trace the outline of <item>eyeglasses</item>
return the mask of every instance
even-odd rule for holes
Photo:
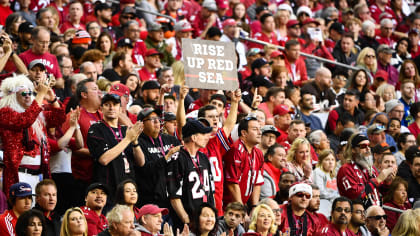
[[[127,19],[135,19],[135,17],[134,16],[124,15],[123,14],[122,18]]]
[[[275,215],[280,214],[281,214],[281,211],[283,210],[279,209],[272,209],[272,210]]]
[[[393,30],[393,28],[391,27],[383,27],[383,29],[388,30]]]
[[[28,92],[22,92],[21,95],[23,97],[32,96],[30,95],[35,95],[35,92],[30,91]]]
[[[362,210],[355,210],[354,212],[355,214],[359,214],[363,215],[366,213]]]
[[[160,122],[160,118],[158,117],[154,117],[152,118],[146,119],[143,121],[145,121]]]
[[[367,58],[375,58],[377,56],[373,55],[366,55]]]
[[[374,216],[370,216],[366,218],[368,218],[376,220],[380,220],[382,217],[385,221],[387,219],[387,215],[378,215]]]
[[[338,207],[333,210],[340,213],[342,212],[349,213],[351,212],[351,209],[349,208],[344,208]]]
[[[294,195],[300,198],[306,197],[305,198],[307,199],[311,199],[311,195],[307,193],[306,193],[301,192],[297,193]]]
[[[358,145],[359,149],[364,149],[369,148],[370,143],[363,143],[365,144],[360,144]]]

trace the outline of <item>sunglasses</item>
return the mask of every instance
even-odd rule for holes
[[[375,58],[377,56],[373,55],[366,55],[367,58]]]
[[[127,19],[135,19],[135,17],[133,16],[123,15],[122,18]]]
[[[357,146],[361,149],[365,149],[368,148],[370,144],[368,143],[364,143],[366,144],[360,144]]]
[[[311,199],[311,195],[307,193],[306,193],[301,192],[297,193],[294,195],[300,198],[306,197],[305,198],[307,199]]]
[[[342,212],[349,213],[351,212],[351,209],[349,208],[344,208],[338,207],[333,210],[340,213]]]
[[[371,219],[380,220],[382,217],[385,221],[387,219],[387,215],[375,215],[377,216],[372,216],[366,217]]]
[[[35,92],[30,91],[28,92],[21,92],[21,96],[24,97],[35,95],[34,96],[36,95]]]

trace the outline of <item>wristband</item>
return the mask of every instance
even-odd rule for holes
[[[140,146],[140,144],[138,142],[137,144],[133,144],[133,148]]]
[[[11,52],[10,56],[11,58],[14,54],[14,51],[12,51],[12,54]]]
[[[251,110],[254,111],[258,110],[258,108],[252,107],[251,106]]]
[[[49,104],[52,104],[56,102],[57,101],[57,97],[55,97],[52,101],[48,101]]]

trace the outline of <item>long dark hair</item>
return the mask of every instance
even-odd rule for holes
[[[27,234],[27,227],[28,227],[31,220],[36,217],[39,218],[42,224],[42,231],[41,236],[46,236],[47,234],[47,230],[45,217],[41,211],[34,209],[30,209],[32,210],[27,211],[21,215],[18,219],[15,227],[16,233],[17,236],[26,236]]]
[[[369,90],[370,84],[369,80],[369,76],[366,70],[364,69],[360,69],[356,71],[355,71],[352,76],[351,79],[349,89],[355,89],[357,90],[356,78],[359,73],[361,72],[365,73],[366,81],[365,85],[363,87],[361,92]]]
[[[215,223],[214,228],[210,231],[208,235],[210,236],[214,236],[217,234],[218,228],[218,220],[217,215],[218,217],[217,209],[213,206],[207,203],[202,203],[194,212],[192,221],[192,225],[191,232],[193,232],[196,236],[200,236],[201,235],[200,228],[200,222],[199,218],[201,214],[203,209],[207,207],[208,208],[209,208],[214,212],[215,218]]]
[[[116,187],[115,204],[117,204],[126,205],[127,203],[125,202],[124,195],[124,188],[125,184],[130,183],[131,183],[135,186],[136,190],[136,192],[138,188],[134,180],[130,179],[127,179],[118,184],[117,189]]]

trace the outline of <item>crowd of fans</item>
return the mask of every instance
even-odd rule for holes
[[[377,235],[420,235],[420,180],[420,47],[420,9],[410,0],[297,0],[293,1],[241,0],[123,0],[113,3],[104,0],[64,1],[0,0],[0,107],[1,169],[0,214],[0,236],[46,235],[121,236],[135,235],[196,236]],[[182,38],[232,42],[236,50],[239,89],[233,91],[190,88],[185,85]],[[329,64],[310,56],[302,57],[301,52],[329,59]],[[243,40],[247,37],[265,42]]]

